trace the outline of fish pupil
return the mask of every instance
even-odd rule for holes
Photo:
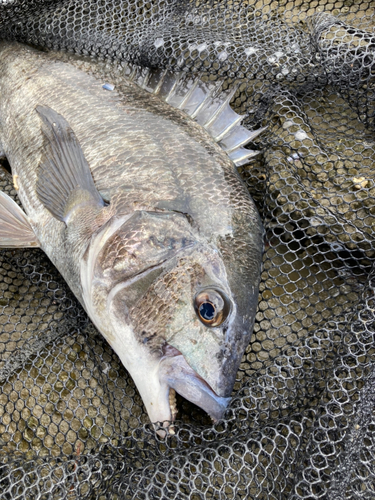
[[[215,309],[213,305],[209,302],[203,302],[199,308],[199,312],[202,318],[207,321],[211,321],[215,316]]]

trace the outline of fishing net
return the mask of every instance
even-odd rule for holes
[[[375,140],[375,42],[373,2],[362,0],[291,1],[202,0],[0,0],[0,36],[45,48],[149,67],[196,73],[204,80],[223,80],[223,88],[239,85],[231,107],[246,115],[245,125],[253,129],[268,124],[268,128],[251,147],[261,152],[256,161],[239,169],[264,221],[266,249],[254,333],[239,370],[231,404],[224,421],[213,424],[203,411],[180,398],[175,435],[162,439],[155,434],[133,382],[110,347],[92,325],[66,285],[41,250],[0,251],[0,495],[2,499],[263,499],[373,499],[375,495],[375,391],[374,352],[375,306],[374,240],[375,220]],[[0,188],[16,198],[5,161],[0,176]]]

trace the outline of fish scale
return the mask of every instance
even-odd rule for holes
[[[152,421],[174,420],[176,413],[174,402],[170,406],[169,392],[173,390],[204,409],[214,418],[220,418],[225,411],[243,353],[250,339],[256,309],[262,252],[262,228],[258,213],[225,148],[238,155],[239,163],[255,154],[250,150],[243,150],[246,136],[255,136],[240,125],[241,118],[228,106],[233,92],[220,99],[215,88],[196,81],[192,85],[182,77],[164,74],[160,83],[150,71],[140,75],[136,69],[130,73],[133,82],[124,76],[124,67],[92,62],[69,55],[41,53],[19,44],[1,43],[0,48],[0,139],[19,187],[19,196],[27,215],[19,210],[17,231],[26,233],[34,245],[39,244],[59,270],[97,327],[117,353],[134,379]],[[15,243],[22,247],[26,238],[24,233]],[[1,211],[12,210],[13,204],[0,206]],[[206,317],[204,310],[213,311],[212,316]]]

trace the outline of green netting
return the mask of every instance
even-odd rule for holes
[[[256,162],[239,169],[262,216],[266,232],[266,250],[254,333],[237,376],[232,402],[223,422],[213,425],[205,413],[180,398],[176,435],[163,440],[155,434],[133,382],[102,336],[94,328],[60,276],[40,250],[0,251],[0,449],[1,465],[0,496],[5,499],[105,498],[168,499],[371,499],[375,497],[374,279],[373,275],[375,210],[374,141],[375,64],[374,2],[357,1],[257,1],[35,0],[0,0],[0,37],[45,48],[145,66],[197,73],[204,79],[222,79],[225,87],[240,84],[232,105],[238,112],[247,113],[245,124],[252,129],[267,124],[269,129],[251,146],[262,151]],[[15,197],[10,175],[5,170],[0,173],[0,188]]]

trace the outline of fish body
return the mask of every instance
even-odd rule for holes
[[[256,310],[262,253],[262,227],[257,210],[229,157],[204,129],[183,112],[170,106],[124,77],[121,68],[65,55],[43,53],[19,44],[2,42],[0,46],[0,144],[8,159],[26,215],[15,214],[25,227],[17,226],[19,235],[3,237],[2,246],[28,246],[40,246],[59,270],[94,323],[117,353],[136,383],[152,422],[172,420],[176,411],[168,398],[172,388],[219,419],[229,401],[238,367],[251,335]],[[13,208],[3,200],[2,212]],[[2,226],[0,208],[0,235],[6,224]]]

